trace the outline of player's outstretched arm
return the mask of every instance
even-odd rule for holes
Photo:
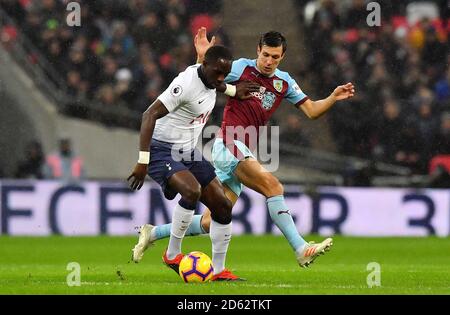
[[[205,27],[201,27],[194,38],[194,44],[197,54],[197,62],[195,63],[202,63],[207,50],[215,44],[215,36],[212,37],[211,41],[208,41],[207,36],[206,29]]]
[[[156,120],[163,117],[168,114],[168,110],[161,101],[158,99],[150,105],[147,110],[143,113],[140,131],[140,146],[139,159],[134,169],[130,175],[127,179],[130,188],[134,190],[139,190],[142,186],[144,182],[147,172],[150,159],[150,154],[149,150],[150,144],[155,126]]]
[[[355,86],[350,82],[346,84],[338,86],[327,98],[321,100],[315,101],[309,100],[309,99],[299,105],[303,112],[311,119],[316,119],[318,118],[332,107],[337,101],[341,100],[345,100],[353,97],[355,92]]]

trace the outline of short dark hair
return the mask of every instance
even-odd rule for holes
[[[233,60],[233,57],[231,51],[227,48],[223,46],[219,45],[215,46],[213,46],[208,49],[205,54],[205,61],[208,63],[213,63],[217,61],[219,59],[229,60]]]
[[[271,47],[277,47],[282,46],[283,55],[284,54],[287,48],[287,43],[286,39],[280,32],[274,31],[269,31],[269,32],[262,34],[259,41],[259,48],[261,49],[263,45],[265,45]]]

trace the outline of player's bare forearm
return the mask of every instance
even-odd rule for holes
[[[335,104],[336,100],[333,96],[334,95],[330,95],[330,96],[324,99],[315,101],[309,100],[305,101],[301,106],[301,108],[308,118],[312,119],[316,119],[323,115],[326,112]]]
[[[337,87],[327,98],[317,101],[307,100],[299,106],[307,116],[311,119],[317,119],[329,110],[337,101],[341,100],[345,100],[350,98],[354,96],[355,90],[354,86],[351,82]]]
[[[148,109],[143,113],[140,131],[140,151],[149,151],[149,149],[156,122],[156,120],[165,116],[168,112],[165,106],[158,100],[151,104]]]
[[[143,186],[147,172],[149,163],[151,158],[149,154],[151,140],[157,119],[164,117],[168,112],[165,106],[158,99],[142,114],[142,119],[140,131],[140,146],[139,159],[134,169],[127,179],[129,186],[132,190],[139,190]]]
[[[155,116],[145,111],[142,117],[142,119],[140,131],[140,145],[139,147],[140,151],[149,151],[149,147],[151,142],[151,140],[156,122],[156,120]]]

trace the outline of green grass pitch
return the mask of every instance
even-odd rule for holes
[[[225,283],[185,284],[178,275],[162,264],[161,255],[167,244],[167,240],[158,241],[155,246],[149,249],[140,264],[129,262],[132,248],[137,237],[9,237],[1,236],[0,241],[0,294],[207,294],[368,294],[450,294],[450,238],[360,238],[336,236],[331,251],[320,257],[307,269],[299,269],[293,253],[282,236],[234,236],[231,242],[227,259],[227,266],[241,276],[247,278],[246,282]],[[199,250],[211,255],[210,237],[186,237],[183,244],[184,252]],[[66,269],[68,262],[78,262],[81,267],[81,287],[69,287],[66,282],[67,275],[71,272]],[[369,288],[366,279],[370,272],[366,270],[369,262],[378,262],[381,267],[381,286]],[[308,240],[321,240],[319,236],[309,236]]]

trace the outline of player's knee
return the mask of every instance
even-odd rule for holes
[[[201,196],[201,188],[200,184],[196,183],[198,184],[188,186],[186,187],[185,188],[182,194],[183,199],[192,204],[196,204],[199,200]]]

